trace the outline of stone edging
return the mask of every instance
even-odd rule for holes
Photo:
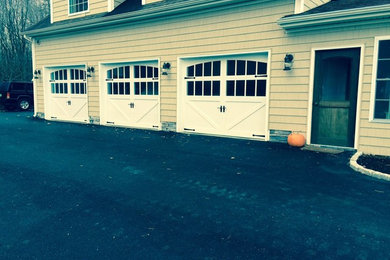
[[[351,168],[363,174],[376,178],[388,181],[390,181],[390,176],[389,174],[385,174],[381,172],[365,168],[357,163],[358,158],[362,155],[362,152],[356,152],[351,158],[349,163]]]

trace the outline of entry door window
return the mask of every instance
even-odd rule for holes
[[[321,101],[344,101],[349,100],[349,86],[348,82],[350,67],[350,58],[337,57],[335,58],[331,58],[323,60],[324,66],[323,64],[324,69],[323,82],[321,89]]]
[[[390,69],[389,71],[390,63],[390,40],[379,40],[378,53],[377,69],[376,80],[375,103],[374,112],[374,119],[390,119]]]

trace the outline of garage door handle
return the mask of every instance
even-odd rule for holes
[[[71,101],[67,101],[67,104],[70,105],[71,105]]]
[[[226,107],[224,105],[222,108],[222,112],[225,113],[226,109]]]
[[[220,106],[216,108],[219,109],[219,110],[222,114],[222,107],[224,106]]]
[[[130,108],[134,108],[135,106],[135,104],[133,103],[129,103]]]

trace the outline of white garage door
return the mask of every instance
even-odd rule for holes
[[[46,119],[53,120],[59,120],[81,122],[88,122],[88,111],[87,88],[86,73],[83,67],[68,67],[49,70],[49,89],[48,105],[45,113],[46,115]]]
[[[104,65],[103,69],[105,77],[102,92],[103,103],[102,112],[102,123],[108,125],[114,125],[130,127],[148,128],[159,129],[160,127],[159,76],[158,61],[154,62],[133,63],[121,64],[112,64]]]
[[[264,54],[252,55],[183,60],[181,63],[183,74],[181,102],[182,107],[179,113],[180,117],[179,130],[183,132],[193,132],[233,136],[255,138],[264,138],[266,134],[266,117],[267,97],[266,99],[268,77],[267,74],[267,67],[268,53],[262,53]]]

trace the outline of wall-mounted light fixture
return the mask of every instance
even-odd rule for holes
[[[33,73],[34,75],[34,79],[38,79],[41,74],[41,71],[37,69],[33,71],[35,72]]]
[[[293,64],[294,60],[294,56],[291,54],[287,53],[284,59],[284,68],[283,70],[287,71],[292,69]]]
[[[168,62],[164,62],[162,66],[162,75],[168,75],[168,71],[170,70],[171,66],[172,65]]]
[[[87,66],[87,77],[92,77],[92,75],[95,71],[94,67],[93,66],[89,66],[88,68]]]

